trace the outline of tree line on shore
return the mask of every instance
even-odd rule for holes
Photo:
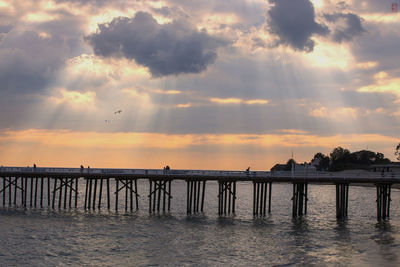
[[[335,147],[329,155],[326,155],[320,152],[316,153],[309,163],[304,163],[314,165],[318,171],[338,171],[358,169],[363,169],[367,170],[371,168],[371,165],[381,165],[388,164],[392,163],[390,159],[386,158],[383,153],[370,151],[371,150],[363,150],[351,152],[347,149],[340,147]],[[297,164],[293,159],[289,159],[283,167],[284,170],[289,171],[291,170],[293,164]],[[400,142],[396,147],[395,154],[400,161]]]

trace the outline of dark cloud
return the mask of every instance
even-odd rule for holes
[[[358,38],[357,45],[351,46],[352,52],[358,62],[367,62],[372,61],[380,64],[375,68],[376,72],[383,71],[399,71],[399,58],[398,60],[399,51],[400,37],[396,29],[399,25],[395,23],[387,24],[375,23],[377,24],[368,23],[368,32]]]
[[[346,41],[351,41],[356,37],[362,34],[365,30],[362,25],[362,19],[358,15],[351,13],[335,13],[331,14],[324,14],[324,18],[328,21],[336,24],[333,33],[332,37],[334,41],[340,43]]]
[[[10,31],[2,40],[0,44],[0,92],[2,95],[10,93],[24,93],[29,92],[33,93],[39,90],[43,91],[56,72],[58,67],[62,65],[64,61],[65,49],[64,40],[53,38],[42,38],[36,32],[30,31],[20,32],[14,31]]]
[[[11,30],[13,26],[11,24],[1,25],[0,23],[0,43],[1,41],[6,34]]]
[[[7,33],[11,30],[13,26],[11,24],[1,25],[0,23],[0,34]]]
[[[79,51],[82,51],[82,38],[79,32],[73,34],[70,29],[76,29],[80,28],[73,24],[71,20],[57,21],[52,22],[39,23],[31,27],[31,29],[23,31],[14,26],[11,30],[9,26],[6,27],[7,33],[0,34],[0,93],[3,98],[5,95],[32,94],[41,94],[45,92],[54,81],[59,70],[63,67],[66,60],[72,56],[80,54]]]
[[[143,12],[138,12],[134,18],[126,18],[122,17],[113,19],[110,23],[99,25],[99,29],[96,33],[86,37],[86,39],[94,49],[94,54],[106,57],[124,57],[129,59],[133,59],[139,64],[148,67],[154,77],[185,73],[198,73],[205,70],[209,64],[213,63],[217,57],[216,48],[228,44],[224,40],[208,35],[206,31],[199,31],[182,21],[176,21],[166,24],[158,24],[151,14]]]
[[[153,11],[166,17],[167,17],[171,16],[174,12],[174,10],[169,7],[165,6],[164,6],[160,8],[152,8]]]
[[[329,29],[325,25],[317,23],[315,20],[314,8],[312,4],[309,0],[268,0],[273,5],[268,11],[268,16],[267,21],[270,32],[277,35],[279,38],[278,45],[282,44],[290,46],[296,50],[309,52],[313,51],[315,42],[310,38],[314,35],[326,35],[329,33]]]
[[[255,37],[256,38],[252,38],[253,44],[253,49],[260,48],[258,47],[265,48],[268,46],[266,44],[261,38]]]

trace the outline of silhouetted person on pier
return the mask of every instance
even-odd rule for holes
[[[170,169],[171,168],[167,165],[165,168],[166,171],[168,172]]]
[[[250,175],[250,165],[246,170],[246,174],[249,175]]]
[[[33,164],[33,170],[36,171],[36,164]]]
[[[84,166],[82,165],[80,165],[80,169],[81,173],[83,172],[84,168]]]
[[[87,167],[88,173],[90,172],[90,166]]]

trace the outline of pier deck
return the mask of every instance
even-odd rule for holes
[[[4,206],[18,206],[18,201],[22,207],[47,206],[51,208],[69,208],[77,206],[79,180],[85,180],[85,194],[84,209],[101,209],[104,200],[103,191],[105,189],[107,209],[111,208],[111,198],[114,198],[115,210],[118,210],[119,196],[125,192],[125,211],[139,209],[137,180],[146,178],[149,182],[149,192],[148,196],[150,213],[170,211],[172,195],[171,184],[172,180],[184,180],[187,184],[187,213],[203,212],[207,181],[217,181],[219,187],[217,196],[218,202],[218,215],[235,213],[236,193],[237,189],[236,182],[244,181],[253,182],[253,216],[265,216],[268,207],[268,213],[271,213],[271,192],[273,183],[291,183],[293,187],[293,194],[291,199],[293,204],[292,213],[293,217],[301,216],[307,214],[308,194],[308,184],[331,184],[336,185],[336,213],[338,220],[347,217],[349,188],[349,184],[374,184],[376,188],[377,220],[387,219],[390,213],[391,193],[392,185],[400,184],[400,175],[393,172],[353,172],[349,173],[331,172],[301,172],[239,171],[209,170],[177,170],[143,169],[73,168],[33,167],[0,167],[0,194]],[[110,187],[110,181],[115,181],[115,187]]]
[[[338,182],[355,183],[378,183],[387,182],[395,184],[400,183],[400,174],[392,172],[357,172],[353,173],[333,172],[299,172],[281,171],[277,172],[269,171],[235,171],[213,170],[173,170],[151,169],[122,169],[100,168],[81,169],[79,168],[44,168],[22,167],[0,167],[0,176],[5,177],[41,177],[98,178],[139,179],[160,179],[183,180],[198,179],[210,181],[228,180],[237,181],[257,181],[280,182],[297,182],[320,183],[324,184],[329,183],[334,184]]]

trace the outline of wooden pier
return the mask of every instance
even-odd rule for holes
[[[88,210],[99,210],[103,208],[111,209],[112,199],[115,204],[115,211],[118,211],[119,203],[123,201],[125,212],[139,210],[139,195],[137,183],[138,179],[145,179],[149,181],[148,203],[149,213],[169,212],[171,208],[172,192],[172,181],[177,180],[186,181],[187,185],[186,197],[188,214],[203,212],[207,181],[218,181],[218,192],[215,198],[218,203],[218,215],[235,214],[236,209],[237,189],[236,183],[243,181],[252,182],[253,190],[253,216],[264,216],[271,212],[272,200],[272,183],[287,183],[293,185],[292,198],[292,217],[307,215],[308,195],[308,184],[330,184],[336,186],[336,218],[341,219],[348,217],[349,191],[351,184],[376,184],[376,198],[370,201],[376,201],[377,209],[377,220],[387,220],[390,215],[391,193],[392,184],[400,184],[400,176],[390,172],[382,173],[378,172],[363,172],[350,174],[325,172],[307,173],[255,171],[176,170],[142,169],[93,169],[71,168],[0,167],[0,201],[3,207],[47,207],[53,209],[69,209],[78,207],[79,189],[79,181],[83,180],[85,185],[83,209]],[[109,183],[115,183],[115,187],[111,187]]]

